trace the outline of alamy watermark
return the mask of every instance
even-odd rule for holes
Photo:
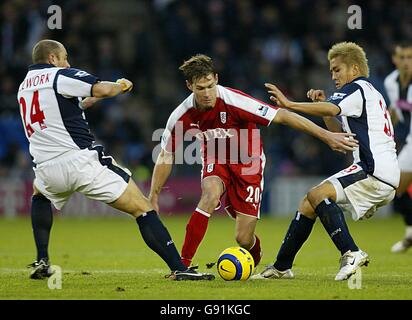
[[[47,282],[48,287],[50,290],[54,290],[58,289],[58,290],[62,289],[62,270],[60,266],[56,265],[51,265],[50,267],[53,272],[53,273],[48,279],[48,284]]]
[[[358,5],[352,5],[348,7],[347,13],[350,14],[351,14],[348,19],[347,21],[347,25],[349,29],[353,30],[358,29],[362,29],[362,10],[360,6]]]
[[[62,29],[62,10],[60,6],[58,5],[50,5],[48,8],[47,13],[50,15],[47,21],[47,27],[52,30],[57,29]]]
[[[353,290],[354,289],[362,289],[362,272],[360,268],[356,271],[356,273],[351,276],[348,280],[348,288]]]

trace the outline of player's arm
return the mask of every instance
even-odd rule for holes
[[[336,132],[343,132],[342,125],[342,123],[335,117],[328,117],[324,116],[323,119],[325,124],[329,131]]]
[[[107,81],[99,82],[93,85],[92,90],[92,97],[87,97],[81,101],[81,106],[83,110],[85,110],[91,107],[96,103],[101,100],[107,97],[112,97],[122,93],[130,92],[133,87],[133,83],[126,79],[122,78],[117,80],[116,83]]]
[[[343,133],[331,132],[320,127],[308,119],[297,114],[284,109],[279,109],[275,117],[272,122],[275,123],[287,125],[292,128],[305,132],[311,135],[316,137],[322,141],[329,145],[332,150],[344,153],[347,151],[354,151],[358,146],[358,141],[353,138],[355,135],[351,133]]]
[[[98,98],[102,98],[113,97],[123,93],[129,92],[133,88],[133,84],[130,80],[123,78],[116,81],[117,82],[104,81],[98,82],[93,85],[92,90],[92,97]]]
[[[300,112],[305,113],[309,115],[327,117],[331,117],[335,116],[339,114],[341,110],[338,106],[332,103],[326,101],[308,102],[295,102],[288,100],[284,94],[273,84],[266,83],[265,85],[271,95],[270,99],[275,102],[278,106],[286,108],[296,112]]]
[[[57,71],[56,78],[55,88],[56,92],[66,98],[79,97],[86,98],[84,97],[104,98],[117,96],[119,94],[129,92],[133,87],[133,83],[129,80],[123,78],[119,79],[115,82],[105,81],[101,81],[96,77],[82,70],[71,68],[67,68]],[[89,108],[92,104],[93,100],[86,100],[85,103]]]
[[[336,132],[342,132],[342,124],[336,117],[332,116],[324,116],[323,119],[325,124],[329,131]],[[326,96],[324,91],[319,89],[310,89],[307,93],[307,97],[313,101],[314,102],[325,102],[326,100]]]
[[[163,148],[158,157],[153,171],[151,184],[151,188],[149,196],[149,199],[152,204],[157,212],[159,212],[158,198],[163,187],[171,174],[174,157],[173,153],[166,152]]]
[[[81,101],[81,106],[83,110],[85,110],[89,108],[99,101],[103,99],[104,98],[89,97],[87,97]]]

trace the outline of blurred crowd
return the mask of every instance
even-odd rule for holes
[[[152,134],[156,129],[164,127],[171,112],[189,93],[177,68],[184,60],[197,53],[205,53],[213,58],[219,74],[220,84],[238,89],[265,101],[269,101],[263,85],[266,81],[276,83],[294,100],[306,100],[306,91],[311,88],[323,88],[328,94],[333,92],[326,55],[329,47],[338,41],[356,41],[366,50],[371,71],[371,81],[383,91],[383,79],[394,68],[391,62],[391,50],[398,41],[412,38],[412,3],[407,0],[346,1],[306,0],[267,1],[259,0],[147,0],[54,1],[40,0],[3,0],[0,5],[0,78],[0,177],[15,175],[27,175],[31,170],[31,162],[21,123],[16,96],[17,89],[31,61],[31,48],[41,38],[52,38],[63,43],[67,48],[71,65],[94,74],[105,80],[115,80],[120,77],[127,77],[135,83],[134,93],[105,101],[87,111],[86,115],[98,142],[103,143],[110,154],[132,170],[138,180],[149,179],[153,165],[152,150],[160,141],[152,141]],[[331,175],[352,160],[348,156],[334,154],[320,141],[282,126],[262,129],[267,159],[266,172],[271,175]],[[54,3],[62,8],[62,30],[51,30],[47,27],[48,9]],[[347,23],[349,17],[348,8],[351,4],[358,4],[362,10],[362,29],[349,30]],[[176,169],[183,174],[199,174],[188,166]],[[320,119],[311,119],[322,125]]]

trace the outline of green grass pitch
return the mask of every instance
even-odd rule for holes
[[[390,253],[390,246],[404,235],[404,227],[400,217],[384,218],[375,217],[368,221],[354,222],[348,219],[349,226],[358,245],[370,255],[371,261],[369,266],[361,269],[360,289],[350,289],[347,281],[335,283],[334,278],[339,266],[339,254],[318,220],[310,237],[298,255],[293,269],[296,278],[292,280],[250,280],[242,282],[226,282],[219,277],[215,267],[207,271],[216,274],[216,281],[178,282],[163,278],[169,272],[166,264],[146,247],[140,235],[135,221],[127,217],[76,219],[55,216],[50,248],[51,262],[62,269],[62,289],[49,290],[46,280],[30,280],[25,265],[33,261],[35,251],[29,219],[0,219],[0,299],[100,299],[191,300],[227,300],[330,299],[412,299],[412,251],[398,255]],[[193,261],[200,266],[200,271],[206,271],[206,263],[215,261],[222,250],[234,244],[234,221],[224,216],[211,217],[207,234]],[[258,222],[257,233],[261,238],[264,255],[258,271],[273,261],[291,218],[270,218],[265,216]],[[188,215],[187,216],[162,217],[180,251]]]

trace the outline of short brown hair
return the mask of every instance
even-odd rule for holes
[[[47,63],[49,54],[53,54],[58,55],[59,52],[63,46],[60,42],[53,40],[46,39],[38,42],[34,47],[32,53],[32,60],[34,64],[43,63]]]
[[[362,47],[361,47],[355,43],[351,42],[342,42],[340,43],[334,44],[331,48],[328,53],[328,60],[330,61],[336,57],[340,57],[344,63],[348,66],[354,65],[354,64],[358,66],[360,70],[362,76],[369,77],[369,73],[368,60],[364,51]]]
[[[183,63],[178,69],[182,72],[186,80],[192,83],[196,80],[207,76],[212,73],[214,76],[216,73],[215,68],[213,62],[211,58],[205,55],[201,54],[196,54],[198,55],[193,56],[188,60]]]

